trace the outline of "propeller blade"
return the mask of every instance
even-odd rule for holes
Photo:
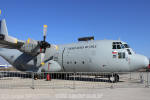
[[[43,66],[45,64],[44,61],[45,53],[40,53],[40,62],[42,63],[39,63]]]
[[[43,39],[44,37],[43,41],[47,40],[46,39],[47,27],[47,25],[44,25],[43,28]]]

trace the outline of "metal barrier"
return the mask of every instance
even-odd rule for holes
[[[130,87],[134,88],[138,87],[136,88],[142,87],[140,88],[149,87],[150,85],[150,72],[118,72],[113,73],[99,72],[75,72],[77,73],[69,72],[54,72],[46,73],[24,72],[1,71],[0,74],[0,88],[12,88],[10,89],[17,88],[40,88],[38,89],[43,88],[47,89],[54,88],[69,88],[73,89],[90,88],[96,89],[101,88],[130,88]],[[119,82],[115,82],[113,78],[117,75],[119,75]]]

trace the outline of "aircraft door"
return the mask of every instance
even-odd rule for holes
[[[55,61],[59,63],[59,64],[62,68],[63,71],[64,69],[63,64],[63,60],[62,56],[64,51],[64,47],[63,49],[59,48],[61,49],[59,50],[54,54],[53,59]]]
[[[73,70],[74,61],[73,63],[74,59],[75,54],[74,56],[73,54],[75,53],[71,53],[73,52],[67,48],[65,48],[65,51],[64,49],[62,56],[63,54],[62,59],[62,64],[65,70],[66,71],[70,71],[71,73],[74,69]]]

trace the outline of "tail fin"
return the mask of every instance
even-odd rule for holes
[[[3,34],[8,35],[8,33],[6,23],[5,19],[1,20],[0,21],[0,34]]]

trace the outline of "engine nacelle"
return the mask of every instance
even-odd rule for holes
[[[38,41],[30,39],[29,38],[21,48],[20,50],[27,53],[36,54],[41,51],[38,49],[41,47],[37,47],[38,45]]]

